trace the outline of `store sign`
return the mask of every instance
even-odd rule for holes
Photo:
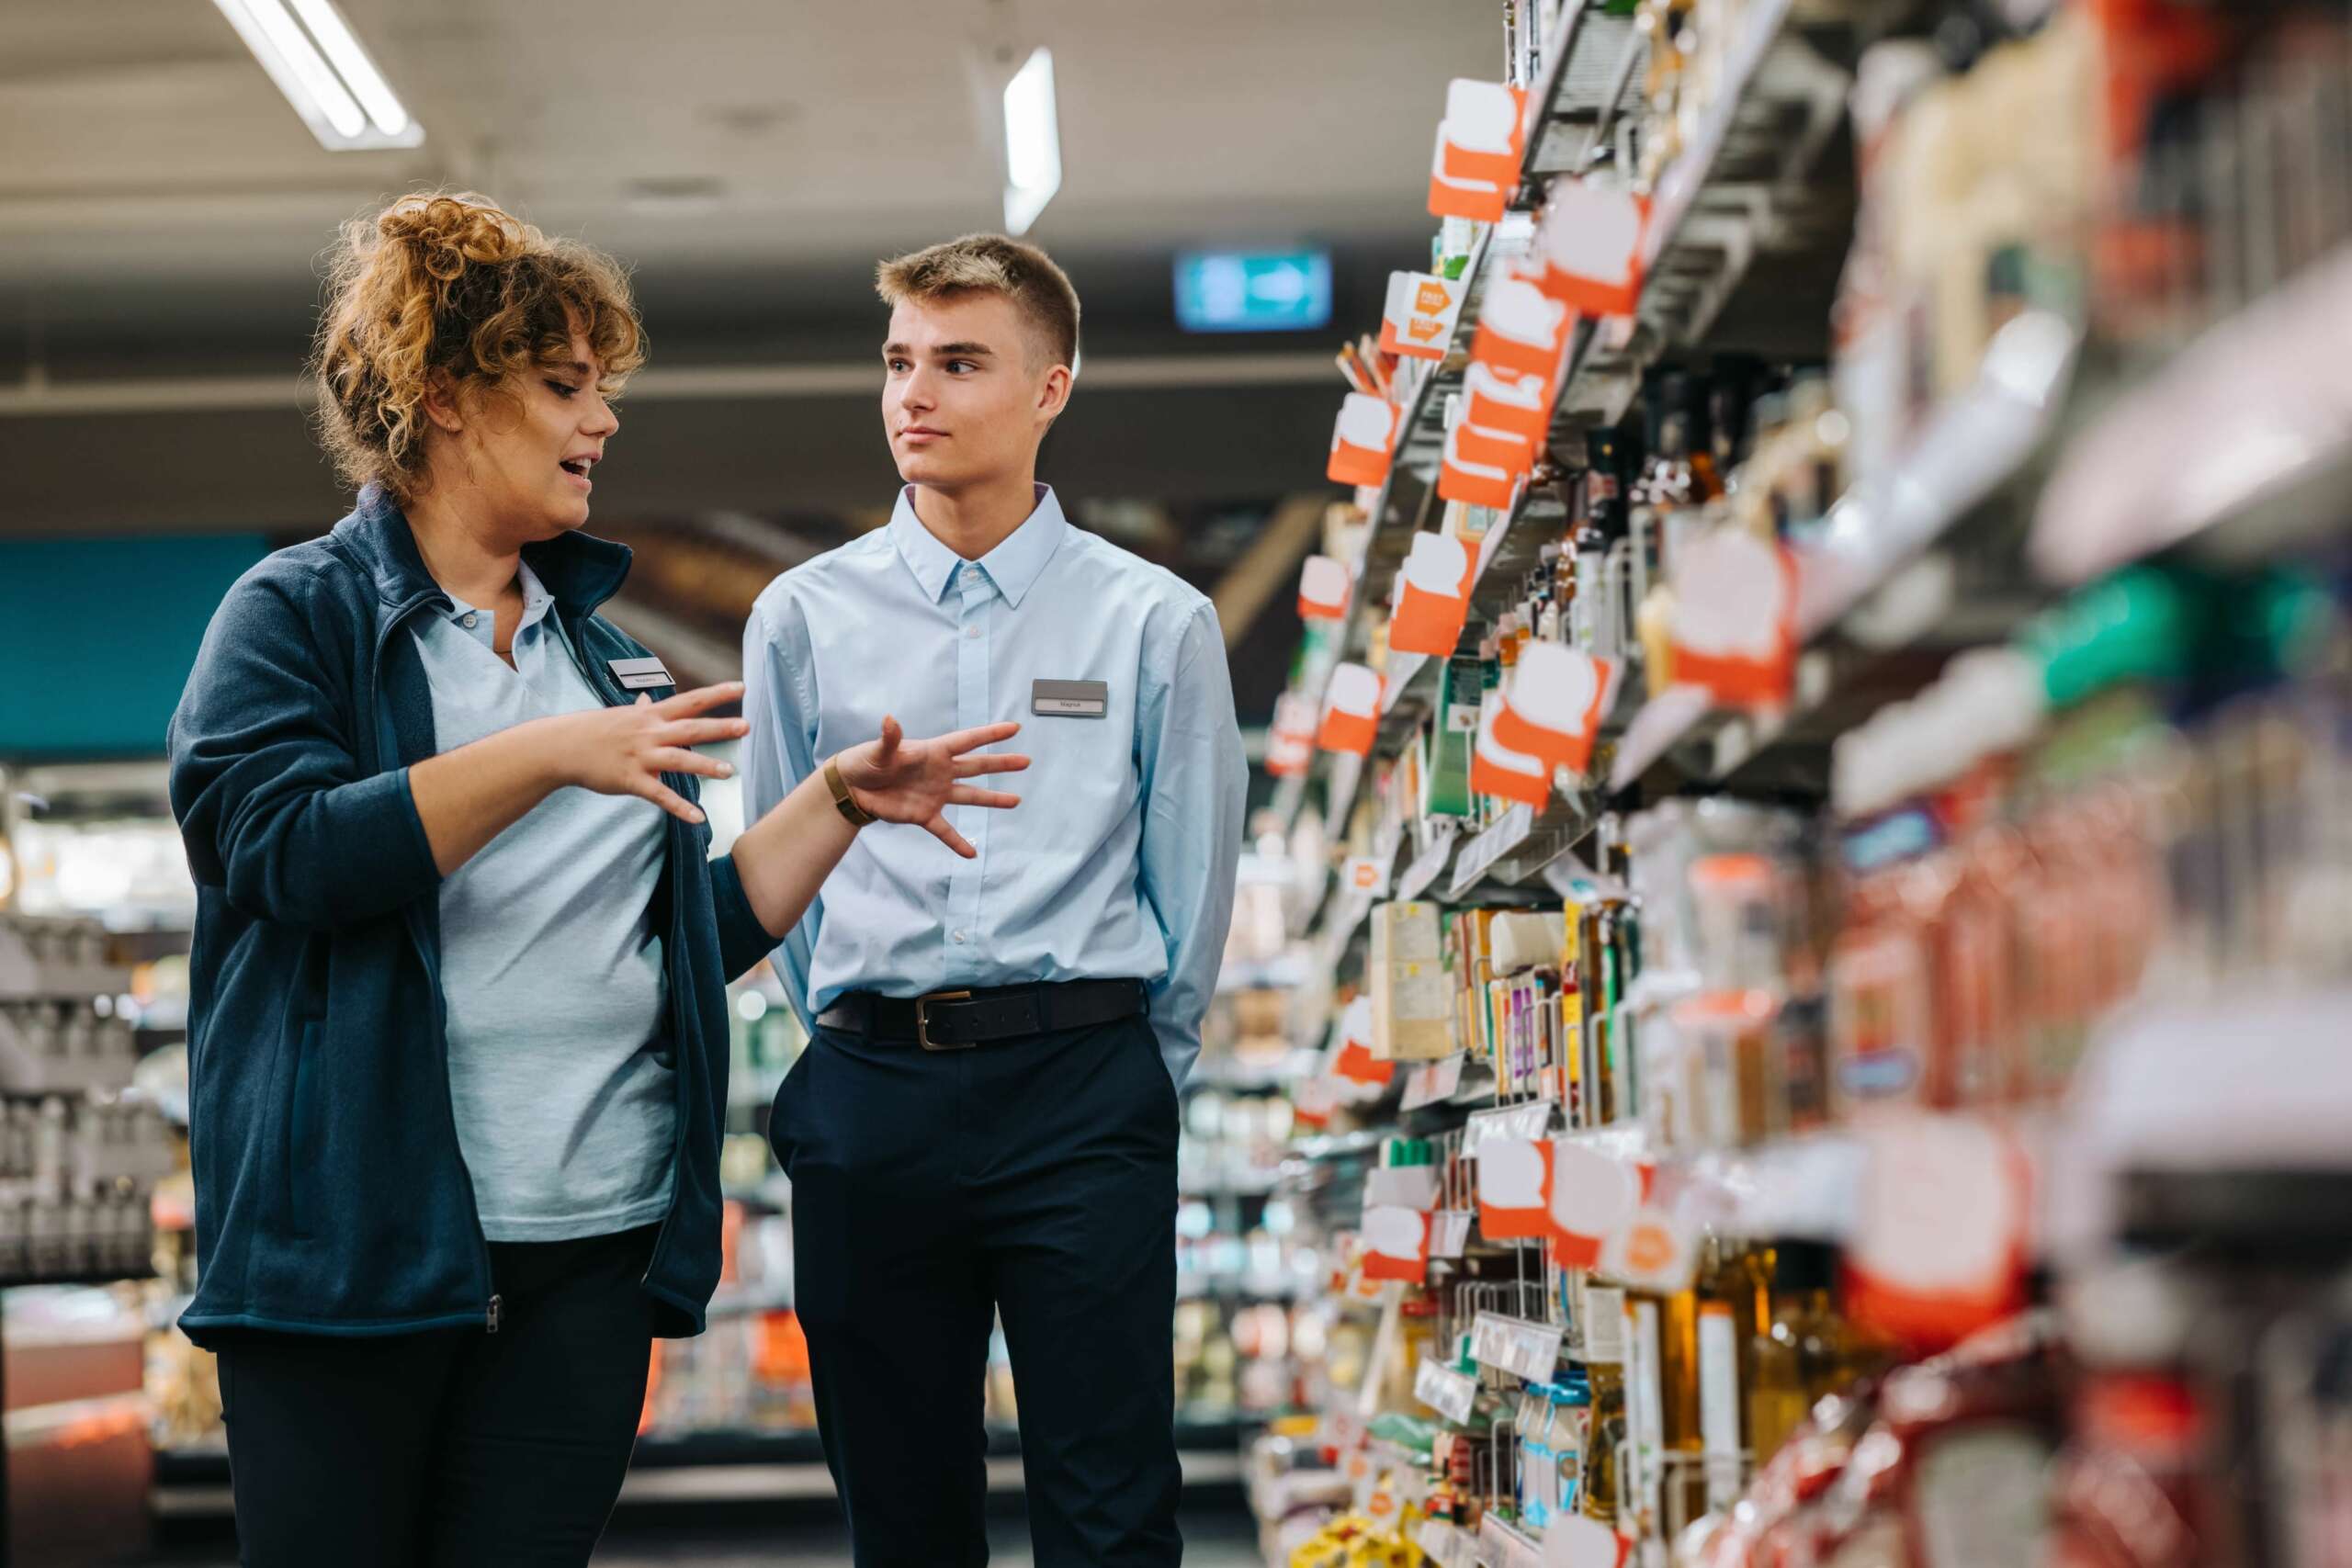
[[[1295,251],[1185,253],[1175,257],[1174,297],[1178,325],[1189,333],[1290,332],[1320,329],[1329,322],[1332,308],[1332,270],[1329,251],[1311,249]]]

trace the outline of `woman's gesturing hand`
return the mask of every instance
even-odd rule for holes
[[[951,804],[1006,808],[1018,805],[1017,795],[974,787],[961,782],[978,775],[1026,770],[1030,758],[1016,754],[976,756],[967,754],[1017,734],[1020,725],[1009,722],[978,727],[922,740],[906,740],[896,719],[885,716],[879,739],[840,752],[835,760],[855,804],[868,814],[887,821],[921,825],[966,859],[976,858],[977,851],[944,818],[944,808]]]
[[[691,773],[716,778],[729,777],[732,771],[725,762],[695,753],[692,747],[744,737],[749,728],[745,719],[703,717],[711,708],[741,699],[744,684],[731,682],[681,693],[657,704],[641,695],[633,705],[589,710],[541,721],[553,728],[554,763],[562,781],[606,795],[631,795],[646,798],[689,823],[701,823],[705,814],[662,782],[662,773]]]

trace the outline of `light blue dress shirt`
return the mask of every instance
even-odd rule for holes
[[[918,739],[1010,718],[1024,728],[1001,749],[1031,756],[1027,773],[978,779],[1023,797],[1011,811],[950,807],[948,818],[979,852],[966,862],[922,830],[892,826],[862,832],[775,959],[804,1024],[849,990],[907,998],[947,988],[1130,976],[1149,982],[1151,1021],[1169,1070],[1180,1084],[1195,1057],[1230,919],[1248,779],[1220,630],[1210,602],[1172,574],[1068,524],[1050,488],[1040,485],[1032,516],[980,561],[965,562],[922,525],[905,491],[888,526],[784,573],[759,598],[746,627],[743,775],[746,819],[756,820],[832,753],[874,738],[888,714]],[[1037,681],[1099,681],[1108,689],[1104,717],[1046,716],[1031,711]]]
[[[663,1219],[671,1206],[676,1122],[675,1069],[660,1054],[667,1004],[663,946],[648,916],[666,863],[666,825],[662,808],[639,797],[558,789],[444,880],[438,896],[452,1110],[487,1239],[502,1242],[548,1242],[613,1234]],[[526,564],[518,572],[525,604],[508,665],[494,651],[494,614],[460,603],[410,622],[430,686],[436,747],[444,753],[531,719],[601,707],[552,613],[552,596]]]

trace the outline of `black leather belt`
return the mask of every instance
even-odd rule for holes
[[[845,994],[817,1018],[820,1027],[864,1036],[878,1043],[915,1043],[929,1051],[959,1050],[994,1042],[1104,1024],[1147,1012],[1148,994],[1143,982],[1133,979],[1078,981],[942,991],[913,998],[889,998],[865,991]]]

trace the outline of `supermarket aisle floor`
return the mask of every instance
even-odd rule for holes
[[[715,1522],[688,1517],[624,1513],[608,1530],[594,1560],[594,1568],[850,1568],[846,1537],[838,1520],[814,1510],[797,1509],[786,1517],[763,1517]],[[1227,1509],[1188,1509],[1182,1518],[1186,1568],[1260,1568],[1252,1524],[1238,1503]],[[1026,1525],[1017,1511],[992,1510],[989,1525],[991,1568],[1032,1568]],[[224,1541],[178,1547],[147,1559],[136,1568],[234,1568],[234,1545]]]
[[[786,1564],[818,1568],[848,1568],[851,1561],[842,1529],[831,1522],[707,1529],[630,1521],[625,1517],[609,1530],[594,1561],[594,1568],[770,1568]],[[1238,1509],[1206,1515],[1188,1513],[1183,1519],[1186,1568],[1261,1568],[1251,1525]],[[1026,1524],[1015,1514],[990,1518],[991,1568],[1032,1568]]]

